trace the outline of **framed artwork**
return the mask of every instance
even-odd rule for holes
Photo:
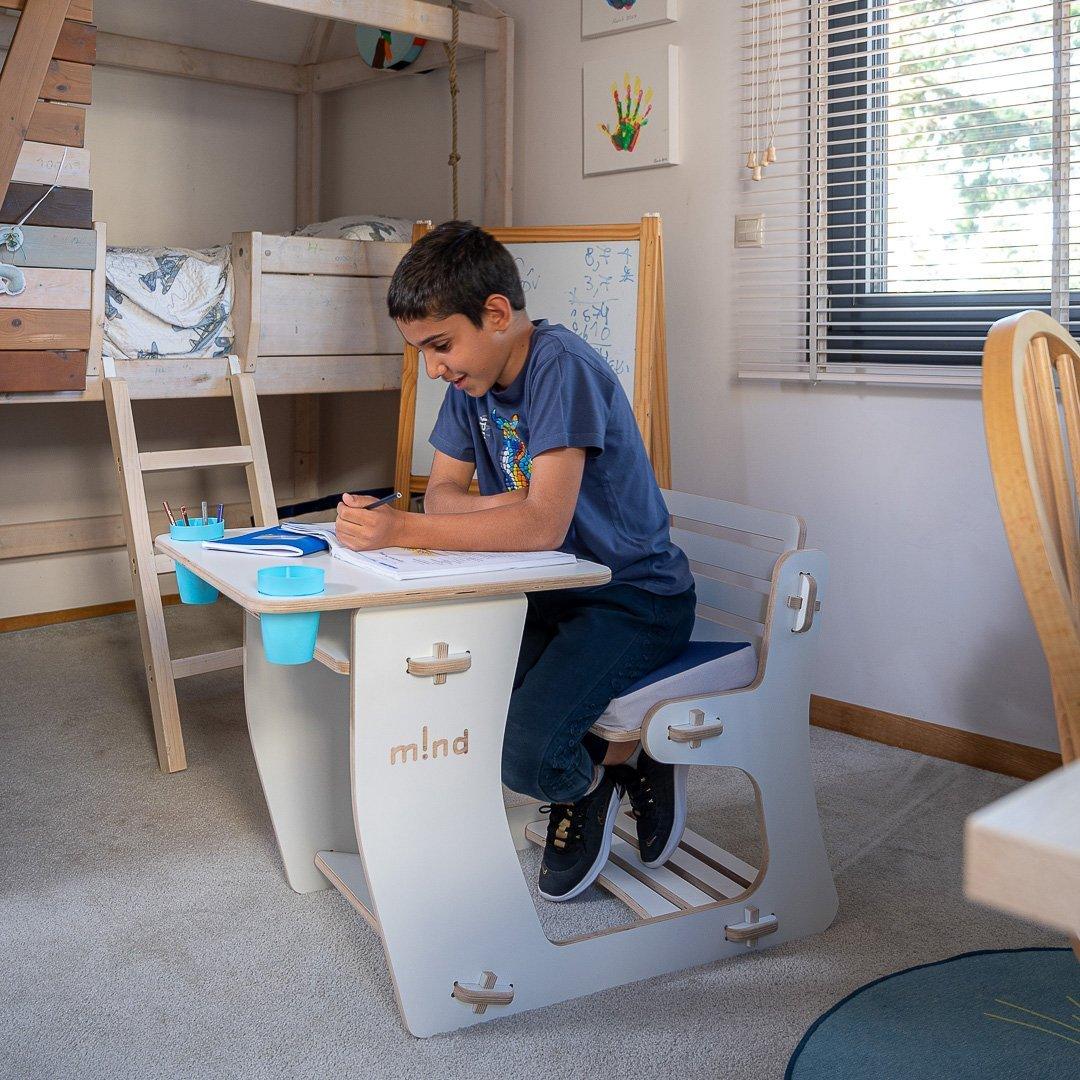
[[[678,92],[678,46],[661,44],[624,50],[616,58],[588,62],[583,69],[583,170],[585,175],[670,165],[679,163]]]
[[[582,0],[582,38],[588,38],[677,21],[677,0]]]

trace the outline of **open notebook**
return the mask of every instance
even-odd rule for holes
[[[408,580],[449,575],[457,575],[504,570],[517,570],[576,563],[575,555],[558,551],[500,552],[455,551],[439,549],[418,549],[395,547],[362,551],[354,551],[343,546],[337,539],[334,524],[286,523],[282,529],[308,536],[317,536],[326,540],[334,557],[361,568],[398,580]]]

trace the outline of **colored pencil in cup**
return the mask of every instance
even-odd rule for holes
[[[190,526],[191,523],[188,511],[186,505],[181,505],[180,509],[181,515],[183,519],[185,525]]]
[[[170,525],[175,525],[176,521],[172,511],[169,506],[168,502],[163,500],[163,506],[168,518]]]
[[[207,501],[202,499],[201,504],[201,519],[203,524],[208,523],[208,514]]]
[[[220,502],[217,506],[217,511],[216,520],[219,522],[223,522],[224,518],[224,504]]]

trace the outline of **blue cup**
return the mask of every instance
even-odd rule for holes
[[[179,592],[182,603],[199,605],[215,603],[219,595],[218,590],[204,581],[187,568],[177,563],[175,569]],[[220,539],[224,536],[224,522],[215,520],[205,521],[201,518],[190,518],[191,524],[187,525],[179,522],[170,526],[170,537],[175,540],[186,542],[197,542]]]
[[[313,659],[318,631],[320,614],[317,610],[307,612],[261,613],[260,618],[262,642],[267,660],[272,663],[290,665],[307,663]],[[297,565],[265,567],[257,572],[258,590],[262,595],[279,596],[309,596],[323,594],[325,573],[319,568]]]

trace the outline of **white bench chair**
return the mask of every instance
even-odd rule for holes
[[[723,934],[720,939],[702,938],[698,963],[732,952],[732,942],[748,946],[761,938],[775,944],[826,929],[837,912],[837,896],[825,854],[810,771],[808,714],[811,670],[818,633],[817,615],[828,566],[821,551],[804,549],[805,525],[798,517],[673,491],[663,492],[673,520],[672,537],[691,560],[700,607],[690,646],[680,658],[639,682],[611,703],[592,731],[612,741],[641,739],[651,757],[678,765],[734,766],[747,774],[755,789],[763,842],[763,863],[756,868],[688,829],[678,849],[665,866],[650,870],[637,857],[634,821],[624,812],[617,820],[611,858],[598,881],[646,921],[723,908]],[[529,822],[525,838],[543,844],[544,822]]]

